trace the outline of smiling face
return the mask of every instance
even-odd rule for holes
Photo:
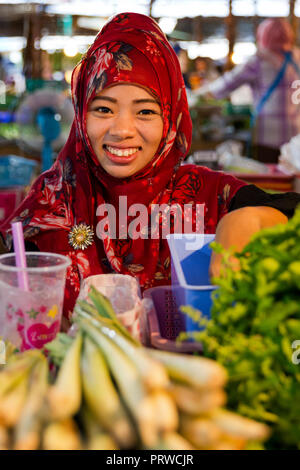
[[[129,84],[119,84],[105,89],[89,103],[86,122],[87,133],[92,147],[100,164],[108,174],[117,178],[125,178],[133,175],[146,166],[153,158],[159,146],[163,131],[163,122],[160,106],[151,94],[141,87]]]

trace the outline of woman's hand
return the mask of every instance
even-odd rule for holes
[[[283,213],[276,209],[264,206],[259,206],[257,207],[246,207],[235,210],[225,215],[220,221],[217,226],[215,241],[219,243],[227,249],[234,246],[236,252],[240,252],[250,240],[253,234],[264,228],[279,224],[285,223],[289,220]],[[210,277],[218,277],[221,273],[221,266],[222,256],[213,252],[212,254],[209,272]],[[239,269],[238,260],[232,257],[233,269]]]

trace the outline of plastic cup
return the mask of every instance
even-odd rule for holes
[[[48,342],[54,339],[60,329],[63,305],[66,271],[71,262],[67,257],[53,253],[39,252],[26,252],[26,268],[16,268],[16,258],[14,253],[0,256],[0,337],[11,342],[22,351],[28,349],[35,348],[40,349]],[[27,272],[29,291],[22,290],[19,286],[20,271]]]

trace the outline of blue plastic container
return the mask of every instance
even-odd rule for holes
[[[172,234],[167,237],[171,254],[171,271],[172,285],[181,287],[176,290],[176,298],[178,306],[186,305],[190,305],[200,310],[205,317],[210,318],[210,311],[212,303],[212,293],[217,287],[210,284],[209,273],[209,267],[211,255],[211,249],[209,245],[215,238],[214,234],[209,235],[199,234]],[[186,331],[199,331],[199,327],[193,320],[186,316]]]
[[[25,186],[29,185],[34,174],[34,172],[37,166],[37,162],[18,156],[12,155],[0,156],[0,188],[4,188],[20,186]]]
[[[15,121],[15,116],[14,112],[10,111],[0,111],[0,123],[10,123]]]

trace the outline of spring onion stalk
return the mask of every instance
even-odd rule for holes
[[[167,387],[169,383],[169,379],[165,367],[158,361],[150,357],[143,348],[137,347],[127,340],[126,338],[106,327],[101,327],[101,332],[112,340],[134,363],[142,377],[143,380],[146,386],[149,390],[161,389]]]
[[[109,318],[104,317],[100,317],[98,313],[95,314],[91,312],[90,307],[88,310],[87,306],[92,307],[91,305],[84,301],[78,301],[74,309],[75,312],[77,316],[81,316],[90,320],[94,323],[95,326],[98,326],[100,324],[105,325],[109,327],[114,327],[115,323],[114,321]],[[75,323],[77,317],[74,318],[74,319]],[[96,310],[95,308],[92,309]]]
[[[119,450],[118,446],[114,439],[99,425],[99,421],[96,419],[94,414],[89,409],[85,403],[80,412],[80,418],[84,428],[87,441],[85,445],[85,449],[90,450]]]
[[[135,432],[127,414],[126,413],[110,377],[108,369],[105,361],[100,350],[94,344],[89,338],[85,338],[83,352],[81,360],[81,365],[83,388],[83,395],[86,403],[95,418],[96,417],[103,428],[111,433],[123,448],[130,448],[135,442]]]
[[[164,364],[171,379],[182,382],[199,389],[223,387],[227,377],[225,369],[213,360],[201,357],[192,356],[152,349],[147,349],[150,356],[158,360]]]
[[[116,314],[108,298],[102,294],[93,286],[92,285],[89,294],[90,299],[92,300],[94,304],[97,309],[100,316],[110,318],[114,320],[118,319],[117,318]]]
[[[133,361],[147,388],[150,390],[165,388],[169,385],[169,379],[165,367],[158,361],[149,356],[144,348],[136,346],[124,336],[114,329],[101,325],[101,323],[92,318],[90,321],[97,329],[112,341]],[[88,318],[84,312],[78,311],[79,318],[80,317]]]
[[[95,305],[85,300],[77,300],[75,307],[80,307],[80,308],[90,314],[92,317],[99,318],[100,315],[99,312],[95,306]],[[105,315],[100,316],[108,321],[113,322],[113,320],[109,317]]]
[[[24,374],[23,379],[5,395],[1,397],[0,404],[0,423],[7,427],[12,427],[16,425],[20,417],[26,399],[28,388],[28,379],[29,369]]]
[[[181,418],[180,429],[180,433],[198,449],[209,449],[218,445],[221,440],[222,436],[222,432],[219,427],[208,418],[204,417],[196,418],[182,415]]]
[[[31,372],[29,380],[29,389],[26,401],[21,414],[20,418],[14,431],[14,450],[35,450],[39,448],[41,430],[44,417],[44,409],[45,401],[48,385],[48,366],[47,361],[44,357],[37,362]]]
[[[79,410],[81,402],[81,388],[80,365],[80,358],[82,343],[82,337],[79,332],[68,350],[64,360],[58,373],[57,379],[54,385],[49,388],[48,396],[48,400],[50,417],[55,420],[61,420],[72,416]]]
[[[14,363],[21,363],[30,359],[35,360],[41,359],[43,356],[41,350],[35,349],[30,349],[23,352],[19,352],[15,354],[13,354],[8,357],[7,364],[6,368],[7,368]]]
[[[89,441],[87,447],[88,450],[119,450],[117,445],[116,443],[109,434],[105,433],[100,433],[98,434],[93,436]]]
[[[80,409],[80,422],[81,422],[84,429],[84,435],[89,439],[91,439],[94,435],[103,433],[105,432],[103,428],[100,424],[99,421],[88,407],[86,403],[83,400],[83,403]]]
[[[9,437],[7,429],[3,426],[0,425],[0,451],[3,450],[8,450],[9,446]]]
[[[158,390],[151,393],[154,404],[157,425],[159,430],[163,432],[169,432],[176,431],[178,427],[179,421],[177,408],[175,402],[170,395],[164,390]]]
[[[67,352],[73,341],[72,337],[64,333],[58,333],[54,340],[52,341],[47,343],[44,348],[46,350],[50,357],[53,363],[58,366],[61,366]]]
[[[175,432],[166,432],[162,434],[161,439],[158,445],[154,450],[196,450],[189,441],[179,434]]]
[[[248,442],[244,439],[236,438],[231,438],[224,436],[222,436],[222,438],[217,445],[216,445],[209,450],[244,450]]]
[[[270,431],[269,427],[262,423],[257,422],[250,419],[231,412],[223,409],[217,409],[209,415],[212,422],[220,428],[222,432],[233,438],[241,438],[252,441],[263,441],[267,439],[270,435]]]
[[[172,383],[169,388],[169,391],[175,401],[177,405],[179,410],[187,414],[195,415],[196,416],[200,414],[207,413],[219,407],[224,405],[226,401],[226,396],[225,392],[221,389],[215,389],[201,391],[184,385]]]
[[[107,337],[94,327],[92,323],[85,319],[81,319],[79,323],[80,328],[91,338],[100,349],[104,355],[109,366],[110,371],[118,387],[123,399],[131,413],[137,425],[141,439],[145,446],[150,448],[156,444],[158,440],[158,432],[155,417],[155,411],[152,400],[148,395],[142,380],[133,362]]]
[[[23,380],[24,376],[34,365],[36,361],[36,357],[28,354],[22,353],[22,355],[16,355],[16,358],[5,367],[0,373],[0,399],[2,399],[3,395],[7,393],[11,389]]]
[[[81,450],[81,444],[80,435],[74,421],[68,418],[64,420],[50,423],[44,430],[43,435],[42,446],[43,450]]]

